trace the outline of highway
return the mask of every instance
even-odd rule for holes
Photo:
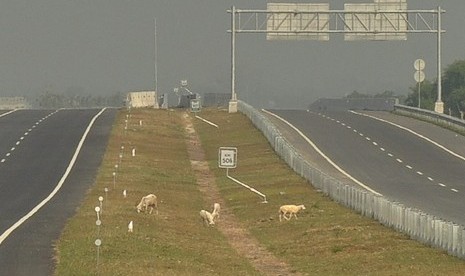
[[[58,239],[67,219],[73,215],[88,189],[93,183],[98,168],[101,162],[117,109],[61,109],[59,110],[18,110],[6,115],[0,114],[0,257],[0,275],[51,275],[53,271],[53,241]]]
[[[302,110],[269,110],[280,118],[267,114],[287,137],[302,153],[328,170],[334,170],[328,174],[339,176],[347,184],[353,178],[367,187],[391,200],[402,203],[406,206],[418,209],[446,220],[465,225],[465,138],[453,132],[431,124],[385,112],[331,112],[319,113]],[[328,158],[315,157],[316,151],[293,130],[283,120],[300,130]],[[336,173],[333,165],[328,164],[332,162],[341,169]],[[352,181],[352,185],[359,185]],[[343,175],[341,170],[348,174]]]

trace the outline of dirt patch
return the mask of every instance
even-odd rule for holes
[[[215,183],[215,177],[208,167],[208,163],[205,159],[205,155],[199,138],[195,130],[190,117],[185,113],[183,117],[184,126],[188,135],[186,141],[191,165],[196,177],[199,188],[207,202],[217,202],[221,204],[221,216],[216,226],[225,236],[233,248],[240,254],[244,256],[249,260],[256,270],[265,275],[301,275],[291,269],[288,264],[280,260],[260,244],[229,210]]]

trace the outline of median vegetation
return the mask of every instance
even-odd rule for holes
[[[232,248],[227,239],[217,227],[205,227],[199,216],[200,209],[211,209],[211,205],[201,193],[189,159],[182,117],[185,111],[134,109],[129,112],[121,109],[116,119],[105,156],[94,185],[74,217],[68,223],[56,245],[57,275],[260,275],[247,259]],[[310,183],[295,174],[276,156],[266,140],[244,115],[215,109],[205,109],[198,115],[220,126],[216,128],[192,117],[209,165],[225,203],[221,210],[230,210],[238,219],[242,227],[251,233],[266,249],[291,267],[293,272],[311,275],[358,275],[362,274],[393,275],[465,275],[465,261],[452,257],[441,251],[423,245],[339,205],[312,188]],[[238,147],[238,167],[229,171],[230,175],[265,194],[269,203],[262,203],[262,198],[228,179],[225,170],[218,168],[218,148],[225,146]],[[137,213],[135,206],[143,196],[151,193],[157,194],[159,214]],[[278,221],[278,207],[285,204],[304,204],[307,208],[298,212],[298,219]],[[101,225],[97,227],[95,207],[100,206],[99,195],[104,198],[100,215]],[[133,232],[128,232],[128,224],[133,220]],[[101,240],[101,246],[94,245],[96,238]],[[125,189],[127,196],[122,196]]]

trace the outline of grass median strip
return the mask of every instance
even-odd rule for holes
[[[199,190],[189,159],[185,141],[186,135],[182,122],[183,111],[133,109],[130,114],[125,110],[120,111],[114,125],[108,147],[94,185],[74,217],[70,220],[56,245],[57,275],[132,275],[259,275],[248,260],[231,247],[224,235],[215,227],[204,227],[198,214],[201,209],[211,209],[212,202],[206,201]],[[411,240],[407,237],[338,205],[311,187],[309,183],[292,172],[274,153],[267,141],[245,116],[215,109],[203,109],[201,116],[218,125],[218,129],[191,116],[205,153],[205,157],[216,180],[216,184],[225,203],[222,207],[233,213],[261,244],[276,256],[289,264],[294,272],[311,275],[465,275],[465,262]],[[238,147],[238,167],[230,171],[230,175],[266,194],[269,203],[261,203],[262,198],[227,179],[225,170],[217,168],[218,149],[221,145]],[[137,214],[135,207],[141,197],[150,193],[156,194],[159,201],[159,215]],[[278,208],[284,204],[304,204],[308,208],[298,213],[298,220],[278,222]],[[97,218],[94,208],[99,205],[98,196],[104,197],[100,231],[95,223]],[[94,242],[98,237],[102,240],[99,263],[97,267],[97,249]],[[129,221],[134,221],[134,233],[128,233],[127,227]],[[127,190],[127,198],[122,197],[122,190]],[[136,156],[131,156],[131,149],[136,149]],[[125,131],[125,120],[129,121]]]

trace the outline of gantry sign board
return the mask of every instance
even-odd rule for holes
[[[237,148],[233,147],[220,147],[219,150],[219,156],[218,160],[219,168],[236,168],[237,162]]]
[[[376,0],[371,4],[345,4],[345,27],[346,33],[344,37],[346,41],[363,40],[379,41],[392,40],[407,40],[407,4],[406,0]]]
[[[267,9],[266,30],[267,40],[310,40],[329,41],[329,33],[343,32],[345,36],[345,40],[349,41],[360,40],[407,40],[408,19],[407,14],[407,0],[374,0],[374,3],[369,3],[345,4],[345,11],[330,11],[329,4],[324,3],[314,4],[292,3],[267,3]],[[341,25],[336,27],[338,21],[342,21]],[[336,24],[331,23],[333,17]],[[334,18],[334,16],[339,17],[343,18]],[[343,30],[339,30],[342,26]]]
[[[311,40],[328,41],[329,37],[328,33],[319,33],[319,31],[329,31],[329,13],[301,13],[304,12],[318,12],[329,11],[329,4],[282,3],[267,3],[267,11],[274,11],[267,17],[267,31],[276,31],[276,33],[267,33],[267,40]],[[318,33],[303,33],[298,31],[315,31]],[[300,11],[298,13],[294,11]]]

